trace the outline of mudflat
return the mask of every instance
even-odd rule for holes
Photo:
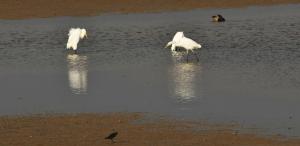
[[[218,8],[233,7],[241,7],[255,5],[261,5],[284,4],[299,3],[300,0],[208,0],[151,0],[62,0],[64,1],[58,0],[7,0],[1,1],[0,10],[0,19],[14,19],[37,18],[45,17],[62,16],[85,16],[98,15],[102,13],[114,12],[121,13],[151,12],[171,11],[176,10],[184,10],[200,8],[209,8],[214,7]]]
[[[129,146],[135,145],[142,146],[178,146],[176,145],[195,146],[201,145],[210,146],[239,146],[243,145],[260,146],[294,146],[299,145],[300,140],[294,139],[285,139],[279,136],[270,136],[268,137],[258,136],[254,134],[247,134],[232,130],[235,125],[209,125],[202,122],[193,122],[173,120],[166,118],[150,118],[140,113],[109,113],[105,114],[87,114],[65,115],[41,115],[16,117],[0,117],[0,145],[18,146],[22,146],[26,145],[35,146],[41,145],[46,146],[60,145],[69,146],[87,146],[100,145]],[[110,140],[104,139],[114,128],[119,133],[115,140],[116,141],[113,145]]]

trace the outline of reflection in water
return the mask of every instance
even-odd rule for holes
[[[75,54],[68,54],[67,59],[68,64],[68,68],[69,84],[71,89],[73,93],[77,94],[86,93],[87,91],[87,71],[88,73],[87,66],[87,56],[82,56]]]
[[[172,55],[174,62],[175,63],[170,72],[171,76],[171,81],[173,85],[173,89],[172,90],[174,95],[175,95],[179,102],[185,103],[191,101],[195,98],[197,97],[196,90],[196,81],[195,81],[201,72],[201,67],[199,63],[192,63],[194,62],[187,63],[183,61],[182,62],[184,56],[182,53],[178,52],[173,52]]]

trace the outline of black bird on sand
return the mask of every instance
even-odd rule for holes
[[[112,131],[114,132],[110,133],[107,137],[104,138],[106,139],[110,139],[113,144],[115,142],[114,139],[118,134],[118,132],[114,130]]]

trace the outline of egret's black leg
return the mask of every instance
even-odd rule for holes
[[[192,50],[191,50],[194,56],[196,57],[197,61],[198,62],[199,62],[199,58],[197,54],[198,53],[196,53]]]
[[[187,49],[187,54],[186,61],[188,62],[189,57],[188,59],[189,56],[189,53]]]
[[[199,58],[197,54],[197,53],[194,52],[195,57],[196,55],[197,62],[199,62]]]
[[[74,50],[74,53],[77,54],[77,50]]]

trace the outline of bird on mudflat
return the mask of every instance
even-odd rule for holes
[[[174,51],[175,51],[176,47],[181,47],[185,49],[187,53],[187,62],[188,60],[189,51],[193,52],[194,54],[194,50],[197,49],[201,48],[202,46],[193,40],[189,38],[185,37],[184,33],[182,32],[177,32],[174,36],[172,41],[168,42],[166,46],[164,47],[166,48],[170,46],[171,46],[171,50]],[[198,56],[195,54],[197,58],[197,60],[199,60]]]
[[[71,49],[71,47],[74,51],[76,55],[77,53],[77,47],[79,40],[85,38],[83,37],[87,37],[87,33],[86,29],[82,28],[84,29],[78,28],[71,28],[69,31],[68,37],[69,36],[67,44],[67,49]]]
[[[115,143],[114,139],[118,134],[118,132],[114,130],[113,131],[112,133],[111,133],[106,137],[103,139],[110,139],[112,143]]]
[[[221,15],[220,14],[212,16],[212,21],[215,22],[225,22],[225,18]]]

